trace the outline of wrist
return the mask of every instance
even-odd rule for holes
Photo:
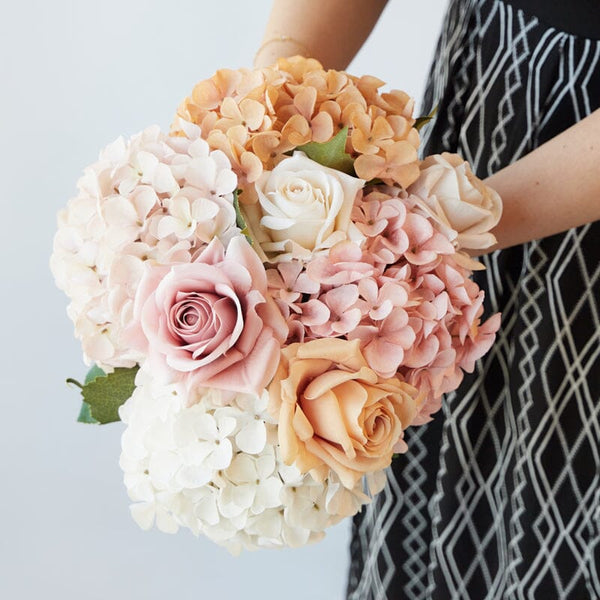
[[[275,63],[278,58],[299,55],[306,57],[311,57],[311,52],[307,45],[300,40],[286,34],[278,34],[265,39],[256,52],[254,58],[254,66],[259,68],[269,66]]]

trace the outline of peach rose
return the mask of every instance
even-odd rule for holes
[[[502,212],[502,201],[497,192],[486,185],[474,175],[468,163],[456,154],[445,153],[429,156],[420,164],[421,173],[418,179],[406,190],[415,197],[418,206],[439,224],[441,229],[458,249],[485,249],[495,244],[497,240],[490,230],[499,222]]]
[[[318,480],[322,480],[330,469],[336,473],[345,487],[352,489],[363,475],[385,468],[390,464],[394,452],[405,451],[406,445],[402,440],[403,432],[417,414],[420,401],[416,389],[396,378],[382,379],[368,365],[360,351],[360,342],[329,338],[293,344],[283,349],[278,369],[269,388],[270,400],[270,411],[278,421],[278,432],[283,460],[288,464],[294,463],[303,472],[309,471]]]

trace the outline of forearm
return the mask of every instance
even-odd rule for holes
[[[489,250],[508,247],[548,236],[600,219],[600,109],[519,160],[503,169],[486,180],[486,184],[498,191],[503,200],[504,208],[502,219],[493,231],[498,240],[498,245]]]
[[[369,35],[388,0],[274,0],[272,9],[262,43],[255,58],[255,66],[259,67],[273,64],[277,58],[301,54],[306,54],[320,61],[325,68],[345,69]]]

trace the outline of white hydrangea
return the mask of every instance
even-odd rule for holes
[[[210,150],[207,142],[199,138],[199,128],[188,129],[186,137],[170,137],[153,126],[132,137],[129,141],[119,138],[102,151],[98,161],[87,168],[78,183],[79,192],[59,214],[51,266],[57,285],[71,298],[68,314],[75,324],[75,336],[81,340],[87,362],[95,362],[105,367],[132,366],[143,358],[121,341],[123,328],[131,319],[133,297],[146,261],[161,264],[188,262],[215,236],[225,244],[238,232],[232,196],[238,181],[225,154]]]
[[[268,399],[266,391],[261,397],[245,395],[223,398],[218,390],[203,390],[194,394],[194,404],[190,405],[185,388],[179,384],[165,385],[157,383],[143,368],[138,374],[135,393],[121,408],[120,414],[127,427],[123,434],[120,464],[124,472],[124,481],[132,501],[131,514],[142,529],[149,529],[155,524],[162,532],[175,533],[179,527],[189,528],[196,535],[203,534],[235,553],[247,548],[299,546],[322,539],[326,528],[357,512],[378,489],[383,473],[376,474],[368,494],[361,489],[347,490],[332,473],[324,482],[317,482],[309,474],[303,475],[295,467],[282,464],[277,443],[276,425],[266,412]]]

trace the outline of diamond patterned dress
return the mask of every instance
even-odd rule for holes
[[[353,600],[500,600],[600,599],[600,223],[595,223],[489,256],[477,282],[486,289],[488,312],[503,312],[503,325],[494,347],[457,392],[446,397],[443,410],[432,423],[408,432],[409,452],[394,462],[386,489],[354,521],[347,597]],[[492,0],[451,0],[431,74],[424,109],[438,105],[438,116],[425,134],[423,153],[459,152],[483,178],[508,165],[600,106],[600,1],[546,2],[570,10],[593,7],[585,21],[587,36],[549,25],[531,11],[531,2]]]

